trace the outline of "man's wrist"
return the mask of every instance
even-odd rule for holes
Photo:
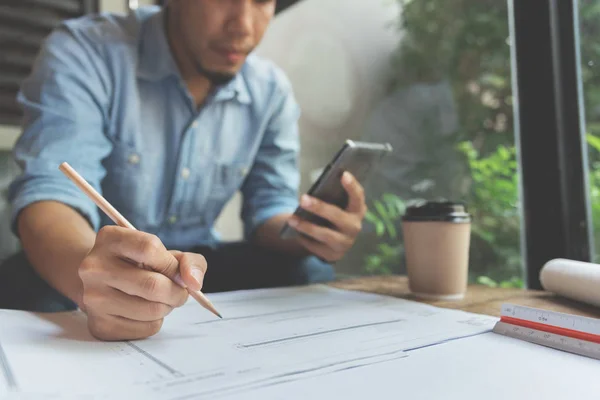
[[[255,243],[264,247],[277,251],[300,256],[308,256],[312,254],[309,251],[303,247],[297,239],[284,239],[280,237],[280,233],[283,227],[292,214],[290,213],[283,213],[270,218],[257,228],[251,240]]]

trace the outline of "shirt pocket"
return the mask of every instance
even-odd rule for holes
[[[141,151],[133,145],[122,142],[116,142],[110,155],[105,165],[107,169],[107,173],[103,185],[105,196],[110,203],[127,219],[138,229],[145,229],[148,216],[147,211],[150,192],[150,175],[146,167],[147,162]]]
[[[226,164],[216,163],[213,171],[212,188],[210,195],[210,197],[221,198],[225,198],[228,200],[241,186],[249,171],[248,163],[230,163]]]
[[[200,222],[208,226],[212,226],[220,214],[227,203],[241,187],[248,173],[249,169],[248,163],[222,163],[216,162],[204,169],[205,174],[198,174],[194,198],[189,202],[195,206],[188,209],[188,221],[195,223]]]

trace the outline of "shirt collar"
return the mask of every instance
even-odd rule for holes
[[[163,9],[148,17],[142,24],[140,35],[139,50],[139,58],[137,70],[138,77],[146,80],[157,81],[172,75],[178,75],[178,68],[172,55],[170,49],[165,32],[164,21],[165,15]]]
[[[235,98],[240,102],[246,104],[250,103],[251,101],[250,95],[244,78],[241,72],[240,72],[228,83],[221,87],[217,88],[214,96],[214,101],[224,101],[231,100]]]
[[[175,76],[179,79],[181,79],[177,65],[172,55],[166,34],[164,21],[165,15],[164,8],[152,15],[142,24],[141,33],[141,37],[139,45],[139,63],[137,69],[137,76],[142,79],[152,81],[158,81],[170,76]],[[221,101],[231,100],[235,98],[242,103],[250,103],[251,99],[248,88],[242,73],[240,71],[230,82],[216,89],[214,95],[214,101]]]

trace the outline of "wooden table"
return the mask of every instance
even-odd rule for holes
[[[470,285],[464,299],[459,301],[436,301],[419,299],[411,295],[408,286],[408,279],[404,276],[383,276],[379,277],[365,277],[340,280],[329,284],[337,288],[382,294],[421,302],[445,308],[460,309],[465,311],[499,317],[502,303],[509,303],[596,318],[600,318],[600,308],[583,304],[557,296],[549,292],[544,291],[517,289],[493,288],[481,285]]]

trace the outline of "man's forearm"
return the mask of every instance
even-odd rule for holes
[[[81,262],[93,247],[95,240],[95,232],[81,215],[68,206],[57,202],[44,201],[30,205],[21,212],[18,221],[18,228],[23,248],[29,260],[39,275],[53,287],[76,303],[81,307],[82,303],[83,288],[78,273],[78,269]]]
[[[301,246],[299,242],[293,239],[280,239],[279,234],[285,223],[292,214],[280,214],[268,220],[257,229],[253,238],[254,242],[262,246],[270,248],[277,251],[304,256],[309,255],[309,252],[305,248]]]

